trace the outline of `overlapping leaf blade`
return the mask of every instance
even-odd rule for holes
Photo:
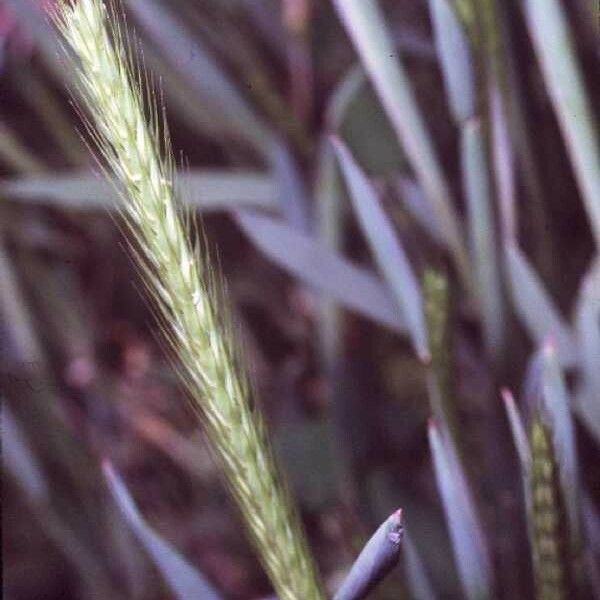
[[[467,481],[451,443],[444,431],[431,421],[429,425],[429,439],[438,489],[441,496],[452,544],[455,559],[464,592],[468,600],[478,600],[491,597],[491,580],[489,560],[482,528],[477,517],[474,504],[468,489]]]
[[[457,123],[462,123],[472,116],[475,110],[475,95],[474,76],[471,55],[468,40],[449,0],[429,0],[429,9],[432,22],[437,53],[441,64],[443,76],[449,103],[452,113]]]
[[[149,33],[152,39],[169,61],[188,81],[214,119],[218,121],[223,130],[246,140],[261,152],[268,154],[272,141],[272,135],[267,125],[258,117],[214,58],[197,37],[192,38],[177,19],[156,0],[127,0],[126,4],[138,23]]]
[[[250,171],[206,170],[193,169],[179,173],[178,183],[183,191],[182,200],[203,210],[222,210],[247,205],[267,210],[277,210],[279,206],[277,184],[267,175]],[[56,203],[63,207],[82,209],[110,209],[118,206],[119,196],[112,184],[90,172],[82,171],[62,175],[31,177],[3,180],[0,184],[0,193],[7,198],[32,202],[47,202]]]
[[[366,597],[371,590],[384,578],[399,561],[403,534],[402,511],[398,510],[382,523],[365,545],[352,566],[348,575],[335,595],[333,600],[360,600]]]
[[[451,198],[451,193],[415,99],[410,82],[398,57],[383,15],[376,0],[334,0],[336,9],[352,40],[367,74],[373,84],[422,187],[438,217],[438,221],[443,228],[445,240],[453,255],[460,273],[471,290],[467,255],[461,235],[461,230]]]
[[[295,230],[280,221],[247,209],[235,211],[234,215],[238,224],[259,250],[272,260],[305,283],[339,301],[343,306],[398,332],[406,332],[406,324],[399,312],[393,296],[382,281],[370,271],[356,266],[330,250],[322,244]]]
[[[482,317],[484,336],[488,350],[492,356],[499,356],[504,344],[504,331],[505,327],[503,315],[504,309],[499,262],[498,258],[493,211],[492,191],[487,170],[487,160],[481,122],[477,119],[472,119],[462,127],[461,138],[461,149],[463,181],[467,203],[470,243],[476,275],[478,295]]]
[[[600,249],[600,149],[593,112],[585,90],[584,80],[577,62],[574,45],[569,29],[567,18],[560,0],[525,0],[522,4],[530,34],[535,48],[542,73],[562,131],[596,242]]]
[[[576,407],[585,424],[600,443],[600,403],[598,399],[600,392],[600,258],[596,258],[583,280],[576,308],[575,324],[580,355],[581,377],[580,392],[577,398]]]
[[[576,346],[571,329],[559,312],[546,291],[541,280],[525,256],[515,244],[506,242],[504,248],[507,274],[509,278],[509,287],[515,312],[537,345],[541,345],[548,337],[552,337],[556,345],[558,355],[562,365],[568,367],[573,366],[577,359]]]
[[[428,338],[423,309],[423,301],[419,282],[413,271],[405,252],[388,218],[382,208],[372,185],[355,161],[346,147],[339,139],[331,138],[353,203],[354,211],[370,245],[378,265],[387,280],[397,299],[407,324],[416,353],[423,361],[428,361],[430,357],[428,345]]]

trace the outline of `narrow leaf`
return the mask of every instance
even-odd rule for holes
[[[428,0],[429,8],[434,34],[436,49],[440,63],[445,86],[451,110],[455,120],[459,124],[464,122],[475,114],[475,93],[474,76],[469,42],[449,0]]]
[[[403,532],[402,511],[398,510],[391,515],[376,531],[366,544],[353,565],[348,575],[335,595],[333,600],[360,600],[366,597],[370,591],[380,583],[396,564],[399,560]]]
[[[503,301],[493,213],[493,203],[487,167],[487,160],[481,124],[478,119],[472,119],[461,128],[461,153],[464,189],[466,194],[470,243],[477,284],[477,293],[482,314],[484,337],[488,351],[492,356],[499,357],[504,344],[504,336]]]
[[[475,507],[467,487],[467,482],[455,452],[447,436],[432,420],[428,428],[429,438],[437,484],[441,497],[461,583],[466,596],[470,600],[479,600],[490,597],[491,588],[489,559],[486,551],[483,533],[475,511]]]
[[[124,483],[109,462],[105,461],[103,465],[103,472],[109,489],[126,522],[131,528],[134,534],[146,551],[178,600],[219,600],[220,596],[208,581],[181,556],[169,543],[164,540],[149,527],[138,510]]]
[[[332,142],[353,202],[356,215],[375,256],[376,261],[394,293],[405,317],[415,350],[422,361],[427,362],[430,358],[420,285],[413,272],[405,252],[388,218],[382,208],[373,187],[342,142],[334,138]]]
[[[328,102],[326,116],[326,121],[330,130],[335,131],[339,131],[347,116],[350,108],[353,102],[360,90],[365,84],[366,78],[364,71],[360,65],[353,65],[343,77],[341,81],[337,84]]]
[[[271,132],[253,111],[227,75],[197,37],[192,37],[181,23],[176,20],[169,10],[165,10],[157,0],[127,0],[126,4],[138,23],[149,33],[152,39],[176,70],[183,75],[196,92],[213,117],[219,121],[223,127],[233,135],[241,136],[262,152],[268,153],[271,140]]]
[[[595,436],[600,444],[600,404],[598,400],[600,389],[600,258],[596,258],[582,283],[576,308],[575,323],[580,355],[582,380],[581,391],[577,398],[576,407],[579,414],[585,424]]]
[[[332,251],[339,251],[341,245],[344,223],[341,198],[341,183],[333,150],[326,137],[320,142],[318,169],[316,180],[315,189],[317,224],[320,240]],[[330,298],[322,298],[319,304],[320,327],[318,332],[320,353],[327,372],[333,373],[333,368],[340,346],[340,310]]]
[[[584,80],[576,58],[575,47],[568,28],[568,22],[560,0],[526,0],[522,3],[528,27],[550,98],[554,107],[574,170],[597,246],[600,248],[600,151],[593,112],[585,90]]]
[[[220,210],[247,205],[268,210],[276,210],[278,206],[278,187],[270,177],[257,172],[218,170],[183,170],[178,176],[177,183],[186,192],[180,196],[187,202],[203,210]],[[42,202],[58,203],[60,206],[79,209],[110,209],[116,207],[120,200],[113,184],[89,171],[79,171],[62,175],[20,178],[0,181],[0,194],[10,199],[37,203]]]
[[[301,175],[293,158],[283,142],[278,141],[273,144],[270,158],[272,177],[276,181],[279,194],[278,201],[280,211],[285,220],[296,229],[306,233],[310,231],[310,221],[308,193],[304,185]]]
[[[514,165],[512,146],[510,135],[506,103],[498,86],[492,82],[489,91],[489,95],[493,168],[497,193],[498,209],[502,226],[502,237],[509,242],[515,242],[517,234],[517,218],[515,188]]]
[[[401,334],[407,330],[402,316],[398,312],[395,300],[383,282],[371,272],[355,265],[330,250],[320,243],[286,225],[279,220],[264,216],[247,209],[235,211],[234,215],[239,226],[261,252],[300,280],[339,301],[342,305]]]
[[[409,79],[398,57],[383,14],[375,0],[334,0],[334,4],[383,105],[421,185],[437,215],[439,223],[443,225],[446,242],[455,259],[458,268],[469,290],[471,289],[467,254],[462,239],[460,226],[451,198],[451,193],[415,99]]]
[[[48,486],[37,460],[33,454],[17,422],[7,406],[4,398],[0,398],[2,402],[2,459],[3,467],[12,473],[23,489],[33,502],[41,502],[48,499]]]
[[[541,280],[530,264],[525,256],[516,245],[506,242],[505,247],[506,268],[509,280],[509,287],[515,312],[537,345],[541,346],[548,337],[554,339],[561,364],[566,367],[575,365],[577,353],[573,335],[569,326],[561,315],[546,291]]]

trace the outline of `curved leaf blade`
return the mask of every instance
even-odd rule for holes
[[[182,191],[182,200],[202,210],[221,210],[248,205],[267,210],[278,210],[278,185],[267,175],[250,171],[216,170],[184,170],[177,176],[177,183]],[[32,177],[3,180],[0,184],[0,194],[10,199],[36,203],[41,202],[56,203],[63,207],[78,209],[110,209],[118,206],[120,199],[114,184],[88,171],[76,171],[61,175]]]
[[[562,316],[545,289],[541,280],[519,248],[514,244],[507,242],[504,248],[505,252],[506,270],[509,280],[509,288],[515,312],[537,345],[541,346],[548,337],[553,338],[556,344],[558,355],[562,365],[566,367],[572,367],[577,361],[577,350],[571,329]]]

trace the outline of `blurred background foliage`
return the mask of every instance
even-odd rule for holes
[[[600,585],[593,564],[600,560],[600,270],[600,171],[594,109],[600,105],[598,10],[591,1],[408,0],[403,2],[280,0],[123,0],[129,25],[141,40],[136,50],[159,87],[176,152],[182,154],[182,196],[200,212],[210,245],[217,247],[246,353],[275,446],[297,499],[317,562],[329,589],[335,589],[369,532],[401,505],[409,534],[404,551],[405,571],[396,571],[378,592],[380,598],[476,597],[481,583],[484,597],[529,598],[536,582],[539,597],[592,597]],[[225,598],[266,598],[271,590],[249,546],[161,345],[135,269],[123,249],[112,188],[99,177],[78,112],[68,98],[73,79],[45,13],[52,0],[0,1],[0,330],[3,457],[3,597],[11,600],[105,597],[151,599],[187,596],[172,586],[173,551],[193,565],[192,597],[211,597],[210,585]],[[546,596],[535,548],[532,562],[528,534],[568,537],[583,530],[562,582],[574,595]],[[559,525],[549,533],[536,520],[535,486],[555,486],[535,470],[547,460],[579,490],[575,518],[566,518],[570,497],[563,487],[556,501]],[[130,500],[117,475],[102,476],[101,459],[110,459],[145,518],[126,528],[119,507]],[[555,406],[574,408],[574,443],[560,445],[572,420]],[[539,375],[540,356],[553,355],[555,379]],[[516,450],[499,388],[518,390],[517,408],[505,392]],[[544,426],[555,436],[555,456],[549,451]],[[462,564],[471,551],[477,565]]]

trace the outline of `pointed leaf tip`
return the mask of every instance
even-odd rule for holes
[[[398,563],[399,559],[401,544],[404,534],[402,510],[398,509],[384,521],[365,545],[363,549],[352,566],[348,575],[335,595],[333,600],[361,600],[384,579],[394,566]]]

